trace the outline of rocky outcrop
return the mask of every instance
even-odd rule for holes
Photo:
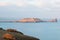
[[[40,39],[30,36],[28,36],[24,34],[23,33],[18,31],[14,29],[9,29],[5,30],[3,29],[1,30],[0,31],[0,40],[38,40]]]
[[[12,35],[8,33],[4,34],[2,38],[8,40],[15,40],[15,37]]]
[[[48,20],[48,22],[57,22],[57,19],[50,19],[52,20]]]
[[[23,33],[18,31],[14,29],[9,29],[5,30],[8,32],[12,32],[19,33],[23,35]]]

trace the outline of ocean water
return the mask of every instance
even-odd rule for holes
[[[5,29],[9,29],[10,28],[15,29],[22,32],[26,35],[27,35],[39,38],[41,40],[60,40],[60,22],[53,22],[55,23],[51,22],[42,22],[40,23],[0,23],[0,27]]]

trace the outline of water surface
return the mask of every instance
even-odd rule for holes
[[[24,34],[36,37],[42,40],[60,40],[60,22],[55,23],[51,23],[47,22],[46,23],[44,22],[42,23],[0,23],[0,27],[5,28],[3,29],[7,29],[10,28],[15,29],[24,33]]]

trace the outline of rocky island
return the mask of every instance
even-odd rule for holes
[[[17,22],[28,23],[34,23],[45,22],[57,22],[57,19],[53,19],[46,21],[47,20],[42,20],[38,18],[24,18],[22,19],[15,22]]]
[[[38,40],[40,39],[30,36],[28,36],[24,34],[21,32],[17,31],[14,29],[9,29],[5,30],[1,28],[0,29],[0,40]]]
[[[57,22],[59,20],[56,19],[44,20],[37,18],[22,18],[24,19],[16,20],[0,20],[0,22],[14,22],[12,23],[16,22],[27,23],[34,23],[45,22]]]
[[[43,22],[41,19],[37,18],[25,18],[20,20],[16,21],[19,22],[31,23],[29,22],[34,23],[35,21],[35,23],[39,22]]]

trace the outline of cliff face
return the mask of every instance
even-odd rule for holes
[[[17,31],[13,29],[4,30],[0,28],[0,40],[40,40],[37,38],[25,35],[21,32]]]
[[[18,21],[21,22],[40,22],[43,21],[37,18],[25,18]]]

